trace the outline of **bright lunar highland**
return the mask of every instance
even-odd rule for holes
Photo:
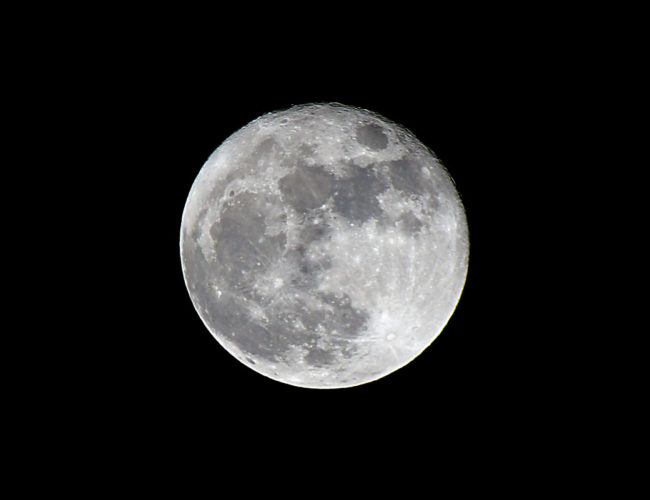
[[[439,334],[451,316],[460,297],[467,273],[469,245],[466,215],[452,179],[436,157],[406,129],[368,110],[333,103],[301,105],[262,116],[231,135],[209,158],[194,181],[183,212],[180,246],[183,272],[191,300],[206,327],[228,352],[248,367],[272,379],[292,385],[311,388],[339,388],[359,385],[381,378],[414,360]]]

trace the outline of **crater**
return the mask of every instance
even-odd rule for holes
[[[304,219],[300,225],[300,231],[299,236],[300,242],[304,245],[308,245],[315,241],[322,239],[331,233],[331,228],[328,223],[324,220],[323,213],[319,211],[319,212],[304,218]]]
[[[381,126],[374,124],[367,124],[356,129],[356,137],[358,142],[372,150],[377,151],[387,148],[388,140]]]

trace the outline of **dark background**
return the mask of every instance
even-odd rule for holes
[[[108,166],[96,179],[110,200],[97,210],[102,222],[97,242],[110,252],[103,272],[108,296],[99,316],[103,334],[86,336],[77,347],[85,352],[81,363],[92,377],[76,379],[91,402],[87,412],[108,422],[109,435],[138,437],[156,448],[170,442],[237,437],[246,446],[290,446],[325,450],[335,443],[372,450],[382,446],[434,448],[442,440],[517,441],[519,434],[540,436],[554,418],[559,403],[549,404],[554,365],[546,359],[555,339],[543,329],[550,319],[538,305],[554,302],[540,285],[539,253],[547,238],[540,236],[541,207],[536,200],[544,188],[542,164],[554,147],[554,129],[548,127],[552,80],[542,67],[544,57],[535,43],[514,44],[512,37],[481,33],[470,39],[459,33],[434,41],[425,33],[415,38],[401,32],[380,42],[365,33],[331,45],[331,34],[280,32],[254,40],[252,49],[245,39],[190,37],[179,44],[177,37],[142,40],[115,53],[110,45],[101,51],[111,64],[90,66],[84,81],[90,83],[88,116],[106,123],[91,144]],[[262,114],[304,103],[333,101],[369,109],[405,126],[436,153],[453,178],[466,209],[470,234],[470,260],[466,285],[454,315],[436,341],[409,365],[373,383],[341,390],[309,390],[275,382],[243,366],[217,343],[197,316],[184,285],[179,256],[179,240],[182,211],[192,183],[206,159],[228,136]]]
[[[621,329],[608,330],[608,340],[593,339],[595,329],[582,324],[583,318],[602,318],[594,302],[579,316],[582,289],[598,285],[604,274],[615,274],[619,267],[588,262],[594,248],[621,233],[609,198],[614,188],[589,189],[594,166],[583,158],[586,150],[600,156],[600,145],[582,130],[586,120],[596,129],[611,125],[601,114],[602,100],[614,92],[597,84],[609,70],[602,65],[603,55],[618,58],[608,17],[595,23],[588,8],[572,15],[567,8],[457,5],[451,15],[405,4],[337,5],[333,3],[291,6],[242,4],[240,13],[220,2],[212,12],[169,4],[149,8],[98,6],[91,11],[55,6],[30,10],[16,36],[8,32],[5,107],[18,107],[17,118],[5,121],[24,138],[22,159],[8,164],[6,170],[26,174],[24,183],[4,182],[5,190],[20,197],[4,215],[24,214],[34,198],[43,204],[18,231],[8,227],[6,246],[27,259],[7,259],[7,270],[17,270],[28,290],[10,294],[26,307],[17,328],[6,327],[5,339],[19,338],[27,345],[23,354],[6,348],[9,392],[19,396],[5,405],[20,421],[6,428],[20,449],[9,461],[30,471],[21,486],[52,485],[32,465],[40,459],[55,482],[80,484],[89,477],[95,489],[123,486],[125,478],[166,488],[184,463],[204,463],[215,492],[233,486],[230,471],[242,471],[248,478],[234,485],[244,494],[256,484],[275,497],[295,489],[300,477],[313,483],[300,494],[318,493],[329,484],[352,478],[364,487],[398,481],[401,492],[419,482],[427,493],[437,489],[441,461],[464,476],[454,486],[495,484],[501,489],[526,470],[537,476],[526,488],[553,487],[548,477],[573,476],[578,454],[597,449],[610,425],[594,417],[607,414],[600,390],[615,388],[611,355],[592,356],[591,345],[608,346]],[[331,101],[367,108],[407,127],[441,159],[455,181],[467,213],[470,235],[469,273],[458,307],[441,335],[418,358],[391,375],[359,387],[336,390],[304,390],[267,379],[236,361],[213,339],[194,310],[183,281],[179,252],[181,212],[193,181],[206,159],[229,135],[262,114],[298,104]],[[574,248],[589,222],[597,225],[597,245]],[[577,412],[590,393],[597,395],[594,411]],[[588,190],[596,200],[569,203]],[[374,466],[370,476],[360,475],[365,465]],[[34,272],[33,280],[21,277],[25,269]],[[582,369],[586,359],[598,367]],[[583,483],[596,484],[592,473]],[[617,177],[608,171],[600,181]]]
[[[212,494],[252,496],[258,487],[266,496],[363,494],[397,484],[401,498],[440,492],[449,475],[455,488],[553,490],[603,485],[615,469],[620,462],[628,479],[636,470],[620,458],[632,455],[622,448],[640,442],[627,403],[642,401],[634,387],[644,364],[629,361],[641,328],[623,325],[633,306],[612,307],[612,298],[630,301],[629,287],[602,286],[637,259],[623,222],[629,218],[630,180],[643,162],[621,160],[635,134],[616,146],[610,131],[629,123],[623,112],[639,115],[639,102],[629,90],[641,80],[625,70],[640,67],[633,48],[639,45],[631,11],[616,18],[612,9],[540,5],[364,3],[266,4],[214,2],[200,9],[190,4],[62,6],[25,5],[20,15],[7,10],[3,69],[6,146],[18,155],[4,162],[6,272],[18,274],[20,287],[10,281],[5,308],[15,322],[5,321],[3,409],[10,479],[24,488],[119,490],[181,489],[181,498],[204,477]],[[455,181],[467,212],[470,236],[469,274],[458,307],[441,335],[418,358],[391,375],[359,387],[336,390],[304,390],[267,379],[236,361],[212,338],[194,310],[183,281],[178,248],[182,210],[191,185],[205,160],[229,135],[262,114],[298,104],[331,101],[367,108],[407,127],[441,159]],[[606,243],[623,250],[626,258],[613,260]],[[608,311],[617,314],[617,325],[603,324]]]

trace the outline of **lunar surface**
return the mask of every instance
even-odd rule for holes
[[[469,244],[465,212],[452,180],[437,158],[406,129],[370,111],[333,103],[304,105],[264,115],[234,133],[209,157],[193,184],[183,212],[180,246],[183,272],[191,300],[207,328],[228,352],[251,369],[272,379],[292,385],[313,388],[341,388],[363,384],[385,376],[412,361],[439,335],[451,316],[460,297],[467,273]]]

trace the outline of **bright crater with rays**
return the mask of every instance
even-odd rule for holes
[[[185,281],[194,306],[207,328],[227,351],[250,368],[277,381],[309,388],[335,388],[359,385],[381,378],[412,361],[437,337],[450,318],[461,295],[467,271],[469,244],[465,212],[452,180],[435,156],[404,128],[370,111],[332,103],[299,106],[262,116],[233,134],[212,154],[194,181],[183,214],[181,233],[181,259]]]

